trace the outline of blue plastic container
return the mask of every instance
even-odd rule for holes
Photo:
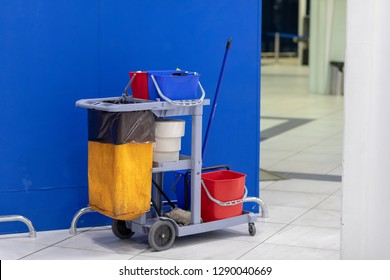
[[[158,98],[162,99],[161,98],[159,95],[151,77],[151,75],[158,76],[162,75],[169,76],[178,71],[172,70],[153,70],[151,71],[147,71],[148,75],[148,87],[149,99],[151,100],[155,100]]]
[[[172,100],[193,100],[197,98],[198,86],[199,78],[199,74],[193,72],[181,71],[171,71],[167,70],[165,71],[148,71],[148,81],[149,99],[154,100],[157,98],[161,98],[159,95],[151,77],[153,75],[162,93],[167,97]]]
[[[185,186],[185,181],[186,177],[185,175],[187,171],[188,170],[180,170],[175,172],[176,176],[180,177],[177,182],[175,189],[177,201],[177,206],[182,209],[185,210],[190,210],[191,202],[191,197],[190,193],[191,193],[190,179],[190,175],[188,175],[187,189]]]

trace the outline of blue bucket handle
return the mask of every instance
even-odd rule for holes
[[[198,84],[200,89],[202,93],[202,95],[199,99],[191,100],[173,100],[169,98],[163,94],[155,79],[154,75],[151,75],[151,77],[159,95],[160,95],[161,98],[173,105],[182,106],[194,106],[199,105],[202,103],[203,103],[205,96],[205,92],[200,82],[198,80]]]

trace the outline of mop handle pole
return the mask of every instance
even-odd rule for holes
[[[229,38],[227,42],[225,52],[221,69],[217,85],[216,91],[213,102],[212,109],[208,122],[207,128],[206,130],[202,148],[202,158],[203,160],[206,148],[206,147],[208,140],[209,133],[211,126],[212,120],[213,120],[217,105],[217,98],[218,100],[220,86],[224,70],[229,49],[230,49],[232,41],[232,38]]]

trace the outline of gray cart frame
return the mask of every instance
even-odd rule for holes
[[[244,211],[242,215],[210,222],[202,223],[200,213],[201,196],[202,148],[202,128],[203,106],[210,104],[210,99],[205,99],[202,103],[191,106],[180,106],[163,101],[156,101],[137,99],[127,96],[123,97],[115,97],[91,99],[83,99],[76,102],[76,106],[83,108],[92,109],[110,112],[122,112],[150,110],[158,117],[192,116],[192,131],[191,156],[180,155],[179,161],[161,163],[153,162],[153,173],[158,184],[162,187],[163,177],[163,173],[169,171],[191,169],[191,224],[187,226],[179,226],[176,222],[169,218],[165,217],[151,216],[150,213],[145,214],[138,218],[130,221],[125,221],[127,227],[130,231],[129,238],[134,232],[148,234],[151,247],[157,250],[165,250],[172,246],[175,236],[179,237],[221,229],[240,224],[248,223],[249,227],[249,234],[254,235],[256,231],[254,223],[260,215],[264,218],[268,218],[268,213],[266,205],[260,198],[254,197],[248,197],[244,198],[244,202],[253,202],[258,204],[261,209],[260,214]],[[155,227],[160,227],[160,223],[174,233],[171,242],[167,245],[161,246],[154,244],[154,237],[150,235],[157,234]],[[76,234],[77,221],[81,215],[90,212],[95,212],[89,206],[78,211],[73,218],[70,230],[70,234]],[[161,193],[157,192],[153,192],[153,200],[161,210],[162,200]],[[114,104],[124,98],[130,103],[122,104]]]

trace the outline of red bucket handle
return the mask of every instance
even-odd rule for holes
[[[245,185],[244,188],[244,194],[242,198],[240,199],[223,202],[215,198],[211,195],[205,184],[203,180],[201,181],[203,189],[205,190],[206,194],[210,200],[217,204],[221,206],[234,206],[243,203],[245,199],[247,196],[248,191]]]

